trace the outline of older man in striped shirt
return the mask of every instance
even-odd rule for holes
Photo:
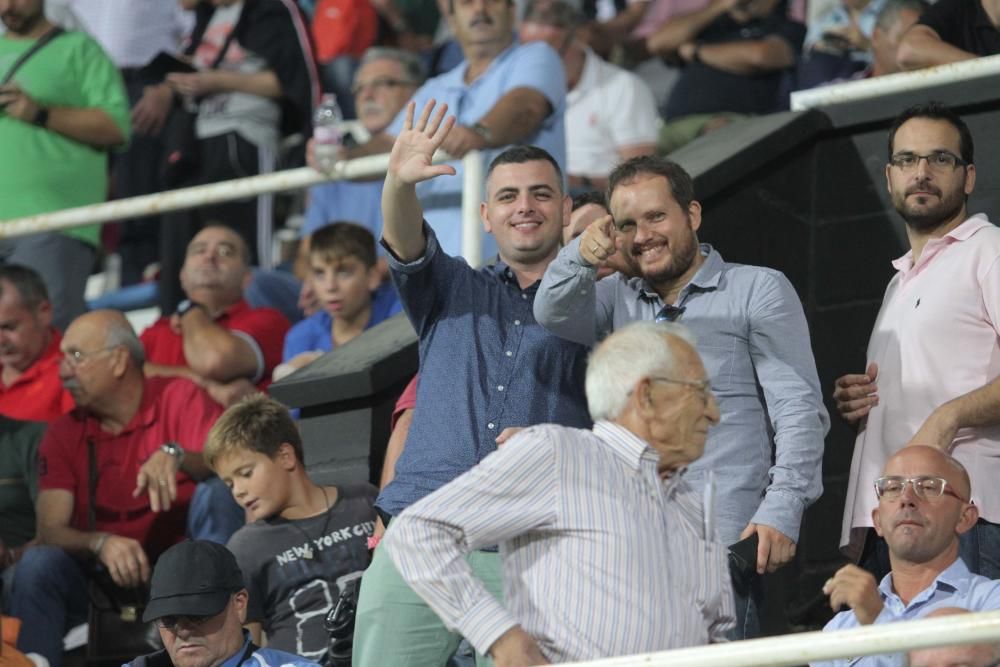
[[[691,334],[679,324],[636,322],[610,335],[592,354],[585,379],[588,404],[595,423],[592,431],[545,424],[521,432],[474,468],[394,517],[383,544],[405,580],[449,626],[464,635],[480,652],[492,655],[498,667],[582,660],[684,647],[722,640],[735,621],[725,546],[716,540],[709,494],[696,494],[684,479],[685,466],[701,456],[709,427],[719,421],[718,407]],[[475,549],[499,543],[503,566],[505,608],[474,576],[464,557]]]

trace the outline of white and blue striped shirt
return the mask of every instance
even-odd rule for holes
[[[701,500],[679,473],[662,482],[657,473],[658,455],[648,444],[620,426],[604,420],[591,431],[551,425],[533,427],[517,434],[507,445],[458,478],[414,504],[393,520],[383,543],[403,577],[449,627],[461,633],[483,654],[503,633],[518,624],[536,640],[544,655],[553,662],[590,659],[670,649],[721,641],[735,620],[726,549],[713,535],[706,539]],[[499,543],[503,566],[505,609],[474,576],[464,558],[467,552]]]

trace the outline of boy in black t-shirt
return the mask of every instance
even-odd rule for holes
[[[236,500],[246,509],[249,523],[233,535],[228,544],[241,566],[249,593],[247,627],[259,644],[262,630],[266,632],[268,646],[322,662],[330,642],[323,622],[340,595],[340,582],[365,569],[369,562],[367,541],[374,531],[375,515],[373,504],[378,491],[368,483],[323,487],[312,482],[305,471],[300,435],[285,406],[261,394],[246,398],[226,411],[210,431],[204,452],[206,462],[231,489]]]

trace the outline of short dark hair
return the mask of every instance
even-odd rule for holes
[[[325,261],[330,262],[340,261],[349,256],[357,258],[367,267],[373,267],[376,261],[376,252],[374,235],[367,228],[351,222],[343,221],[338,221],[319,228],[310,236],[309,250],[310,256],[317,255]]]
[[[961,117],[949,107],[937,100],[912,106],[905,110],[894,119],[888,135],[888,158],[891,159],[894,151],[894,139],[899,128],[906,122],[915,118],[924,118],[932,120],[946,122],[952,125],[959,134],[960,142],[960,157],[968,165],[974,164],[974,147],[972,135],[968,127]]]
[[[607,198],[610,202],[614,190],[620,185],[630,182],[643,175],[662,176],[667,180],[673,197],[681,208],[686,212],[695,198],[692,178],[679,164],[665,158],[653,155],[645,155],[629,159],[616,166],[609,175],[607,193]]]
[[[508,164],[522,164],[534,161],[546,161],[550,163],[555,171],[560,191],[563,191],[563,175],[562,170],[553,156],[546,150],[536,146],[520,144],[508,148],[495,157],[488,167],[486,177],[487,181],[497,166]]]
[[[288,410],[284,405],[262,393],[258,393],[244,398],[226,410],[218,419],[209,431],[204,447],[203,455],[207,465],[214,470],[219,459],[239,449],[262,453],[272,459],[276,457],[282,444],[288,443],[292,448],[299,462],[304,463],[303,447],[300,434]]]
[[[44,302],[50,301],[45,283],[39,274],[31,268],[16,264],[5,264],[0,266],[0,296],[3,291],[3,281],[7,282],[17,290],[22,305],[29,310],[34,310]]]
[[[608,207],[606,198],[604,193],[596,190],[592,190],[577,195],[572,198],[572,212],[588,205],[598,205],[606,211],[610,212]]]

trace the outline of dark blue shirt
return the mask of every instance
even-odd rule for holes
[[[392,516],[462,474],[496,449],[495,439],[504,428],[553,423],[589,429],[591,424],[584,394],[584,376],[588,347],[561,339],[545,331],[535,320],[532,310],[538,282],[523,291],[511,269],[501,261],[474,271],[463,259],[454,258],[441,251],[432,229],[424,224],[428,247],[423,258],[404,265],[389,254],[389,265],[404,308],[419,337],[420,374],[414,418],[392,482],[381,493],[375,505]]]

